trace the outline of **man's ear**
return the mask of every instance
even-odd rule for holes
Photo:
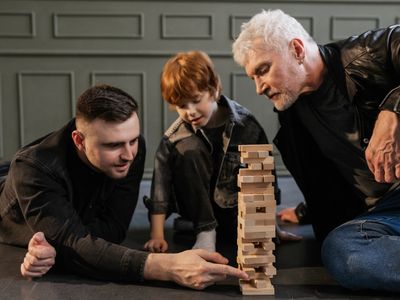
[[[305,56],[305,46],[302,40],[298,38],[295,38],[290,41],[290,46],[293,54],[296,60],[298,60],[300,64],[303,63]]]
[[[75,129],[72,133],[72,139],[75,145],[79,151],[83,151],[85,150],[84,141],[84,136],[80,131],[76,130]]]

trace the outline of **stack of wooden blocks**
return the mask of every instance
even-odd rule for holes
[[[238,255],[237,257],[238,267],[246,272],[251,279],[247,281],[241,279],[239,283],[243,295],[274,295],[274,288],[271,283],[270,279],[276,274],[276,270],[273,265],[275,258],[273,252],[275,245],[272,239],[275,235],[275,222],[276,204],[274,192],[274,185],[275,177],[273,173],[274,167],[274,162],[272,154],[272,145],[266,144],[264,145],[239,145],[239,150],[241,154],[241,163],[247,164],[247,168],[243,168],[239,170],[238,183],[240,190],[238,197]]]

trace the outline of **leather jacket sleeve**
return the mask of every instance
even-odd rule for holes
[[[33,163],[28,157],[21,157],[15,161],[10,172],[15,193],[25,220],[32,233],[40,231],[44,232],[47,239],[57,250],[56,264],[73,273],[105,280],[133,281],[142,281],[145,262],[148,254],[140,251],[130,249],[105,240],[109,238],[121,240],[125,235],[125,231],[129,223],[134,207],[117,207],[124,196],[126,204],[126,193],[131,194],[128,198],[137,197],[138,187],[143,172],[144,154],[140,154],[134,164],[138,166],[138,172],[128,179],[130,185],[134,183],[136,187],[130,187],[125,184],[113,196],[115,203],[110,205],[110,216],[103,215],[92,225],[83,224],[81,218],[74,207],[64,181],[60,180],[46,165],[42,165],[37,162]]]
[[[393,68],[397,82],[397,86],[389,92],[380,104],[379,107],[382,110],[389,110],[400,114],[400,25],[389,27],[389,32],[385,49],[389,56],[387,61],[391,62],[391,67]]]
[[[169,202],[172,201],[172,178],[171,169],[170,165],[169,160],[171,156],[171,145],[166,137],[164,136],[161,141],[156,152],[155,157],[153,176],[152,180],[151,189],[151,199],[149,208],[150,214],[167,214],[168,212]]]

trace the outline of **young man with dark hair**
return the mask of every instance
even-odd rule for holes
[[[189,287],[201,289],[229,275],[245,278],[246,274],[226,265],[227,260],[218,254],[204,251],[190,251],[174,254],[152,254],[135,250],[119,245],[125,238],[137,201],[140,183],[143,174],[146,148],[144,140],[140,133],[140,126],[137,111],[139,107],[133,98],[120,89],[106,85],[100,85],[88,89],[78,98],[76,117],[59,130],[43,137],[18,151],[11,163],[9,173],[0,185],[0,242],[20,246],[28,246],[28,252],[21,267],[21,273],[28,277],[36,277],[44,275],[54,263],[69,272],[106,280],[140,282],[147,279],[170,280]]]

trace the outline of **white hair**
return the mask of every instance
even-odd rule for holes
[[[243,23],[241,27],[241,32],[233,44],[232,49],[234,55],[234,59],[239,65],[244,66],[246,63],[249,53],[254,50],[253,43],[256,39],[262,38],[265,50],[280,52],[286,50],[291,40],[295,38],[299,38],[306,42],[311,42],[315,43],[313,39],[299,22],[294,18],[285,13],[281,10],[277,9],[278,10],[262,10],[262,12],[255,15],[247,23]]]

